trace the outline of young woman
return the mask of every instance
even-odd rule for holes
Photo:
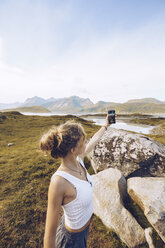
[[[61,158],[61,164],[57,171],[52,176],[50,182],[48,194],[48,203],[46,221],[44,240],[44,248],[83,248],[87,247],[87,239],[91,217],[93,213],[92,188],[93,188],[91,176],[88,173],[83,163],[83,159],[95,146],[109,125],[107,115],[106,119],[105,126],[101,127],[99,131],[91,138],[86,146],[85,133],[83,128],[80,124],[70,121],[65,123],[56,128],[52,128],[47,134],[43,135],[40,144],[41,151],[50,151],[52,158]],[[58,225],[59,214],[61,206],[62,206],[64,213],[59,226]]]

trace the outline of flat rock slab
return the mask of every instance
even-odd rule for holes
[[[129,177],[138,175],[139,176],[156,176],[160,177],[165,176],[165,146],[143,135],[131,133],[123,130],[120,130],[109,127],[100,140],[91,154],[90,153],[92,167],[96,173],[103,170],[107,168],[118,168],[126,178],[128,175]],[[140,174],[133,174],[137,172]]]
[[[165,178],[135,178],[137,177],[128,179],[127,183],[128,187],[128,192],[131,197],[143,210],[146,217],[153,227],[157,232],[164,242],[165,242]]]
[[[123,205],[123,200],[127,193],[126,188],[126,181],[119,170],[110,168],[91,176],[94,182],[94,192],[93,196],[94,204],[94,213],[101,219],[105,226],[109,228],[114,230],[123,242],[129,247],[136,247],[141,244],[146,242],[145,237],[144,231],[140,225],[138,224],[136,220],[130,213]]]

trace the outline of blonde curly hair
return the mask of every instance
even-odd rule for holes
[[[85,133],[84,129],[81,124],[77,123],[73,121],[67,121],[67,122],[57,127],[52,127],[47,133],[43,135],[40,141],[40,149],[45,152],[50,152],[51,156],[54,158],[64,158],[70,150],[71,148],[75,147],[82,136],[85,140]]]

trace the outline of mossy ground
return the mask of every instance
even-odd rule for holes
[[[94,125],[89,122],[74,116],[53,116],[49,117],[33,116],[25,116],[16,112],[0,113],[0,198],[0,247],[5,248],[13,247],[30,248],[38,248],[43,247],[43,240],[45,224],[47,204],[47,193],[51,175],[55,172],[60,164],[60,160],[55,160],[48,156],[43,156],[45,155],[39,151],[39,141],[42,135],[54,125],[58,125],[70,119],[80,122],[83,126],[89,139],[99,128],[99,126]],[[97,217],[93,216],[89,233],[88,245],[92,248],[95,247],[105,248],[103,247],[126,248],[125,244],[122,243],[114,232],[107,229]],[[88,167],[89,173],[93,173],[87,158],[85,162]],[[8,143],[13,143],[13,146],[8,146]],[[160,248],[164,246],[156,246]]]

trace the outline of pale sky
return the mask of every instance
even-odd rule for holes
[[[124,102],[130,99],[139,98],[152,97],[165,102],[165,0],[159,0],[44,0],[0,0],[0,103],[23,102],[29,97],[38,96],[46,99],[50,97],[60,98],[75,95],[85,98],[90,98],[94,103],[100,100],[111,102]]]

